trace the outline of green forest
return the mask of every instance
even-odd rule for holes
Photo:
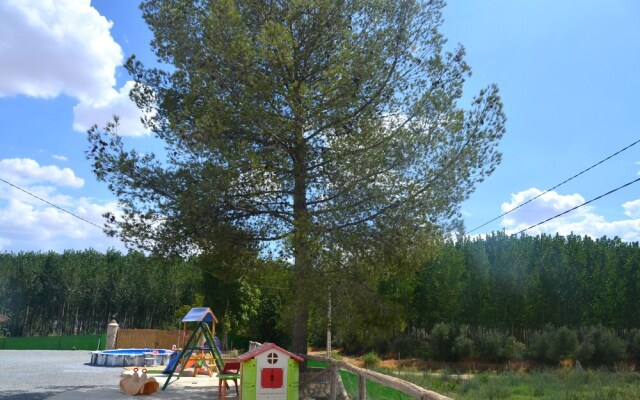
[[[451,359],[478,354],[494,358],[486,347],[492,333],[498,332],[503,359],[525,350],[543,360],[559,358],[544,354],[545,341],[587,339],[602,342],[602,334],[628,340],[640,325],[640,246],[617,239],[548,235],[518,237],[495,233],[483,239],[469,238],[440,243],[412,274],[398,277],[376,276],[366,282],[370,290],[365,301],[356,291],[332,291],[331,325],[335,345],[357,354],[368,351],[412,353],[432,358]],[[125,328],[175,328],[189,306],[210,306],[220,319],[220,329],[255,340],[287,344],[290,292],[299,288],[289,287],[291,266],[284,262],[258,260],[243,274],[226,275],[224,262],[203,267],[209,260],[169,260],[131,251],[128,255],[112,250],[105,254],[88,250],[59,253],[20,252],[0,254],[0,332],[7,336],[61,335],[102,332],[113,317]],[[322,284],[312,287],[318,300],[310,315],[310,345],[323,346],[326,337],[328,296],[324,296]],[[620,354],[633,351],[628,342]],[[577,351],[577,344],[564,345]]]

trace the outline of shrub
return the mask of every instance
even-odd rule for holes
[[[524,344],[520,342],[513,336],[506,336],[504,333],[496,331],[489,331],[480,343],[480,354],[488,360],[494,362],[520,358],[525,348]]]
[[[553,338],[552,328],[547,327],[541,332],[536,332],[532,337],[530,344],[530,348],[529,352],[533,359],[546,363],[553,362],[552,360],[550,349],[552,348]]]
[[[448,323],[438,323],[432,328],[430,336],[429,349],[430,355],[433,359],[440,360],[450,360],[452,357],[453,340],[452,339],[452,330]]]
[[[481,348],[481,354],[485,357],[490,361],[494,362],[499,361],[502,357],[504,335],[498,332],[494,331],[490,331],[485,337],[482,343]]]
[[[470,338],[461,335],[457,337],[454,341],[453,350],[454,355],[458,358],[468,358],[472,355],[473,351],[473,347],[474,343]]]
[[[578,346],[578,338],[575,331],[566,327],[562,327],[557,330],[553,338],[550,357],[554,363],[558,363],[561,359],[574,356]]]
[[[640,361],[640,332],[637,328],[630,331],[628,338],[628,354],[637,361]]]
[[[609,329],[602,326],[597,326],[586,330],[583,337],[583,341],[578,352],[581,361],[590,363],[596,365],[605,365],[609,366],[613,365],[624,357],[625,353],[625,343]]]
[[[504,359],[512,360],[521,358],[523,353],[525,349],[525,345],[517,340],[514,336],[509,336],[504,339],[504,343],[503,348],[500,356]]]
[[[412,335],[406,334],[396,336],[390,343],[389,346],[389,352],[396,354],[400,354],[405,357],[415,356],[419,354],[419,350],[421,346],[421,342]]]
[[[583,340],[581,344],[579,345],[576,356],[578,360],[582,360],[584,362],[589,362],[591,359],[595,351],[595,345],[588,340]]]
[[[380,362],[381,361],[378,355],[374,352],[369,352],[364,355],[363,358],[365,368],[371,368],[377,366]]]

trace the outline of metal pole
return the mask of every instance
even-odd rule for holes
[[[332,308],[331,299],[331,289],[329,286],[328,300],[327,329],[327,346],[326,344],[327,352],[327,357],[331,359],[331,306]]]

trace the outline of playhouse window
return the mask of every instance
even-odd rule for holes
[[[270,364],[276,364],[278,361],[278,354],[273,352],[267,355],[267,362]]]

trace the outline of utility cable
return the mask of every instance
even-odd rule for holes
[[[24,189],[0,177],[0,180],[8,185],[25,193],[61,211],[66,213],[87,223],[103,231],[103,228],[95,223],[86,219],[63,208]],[[194,265],[188,265],[189,267],[201,271],[199,272],[205,273],[213,277],[217,277],[213,273],[204,269],[198,267]],[[282,289],[282,287],[275,286],[257,285],[253,285],[261,288],[265,288]]]
[[[528,230],[541,225],[552,220],[568,213],[599,199],[609,195],[621,189],[639,181],[640,181],[640,177],[634,180],[627,183],[608,192],[587,201],[586,202],[572,208],[556,215],[536,224],[522,230],[516,233],[515,235],[518,235]]]
[[[640,142],[640,140],[637,140],[629,145],[614,153],[609,156],[576,174],[551,188],[544,191],[532,198],[528,200],[508,211],[488,221],[483,224],[478,226],[467,232],[467,234],[471,233],[503,217],[531,202],[535,200],[549,192],[559,187],[605,162],[617,155],[632,147]]]
[[[39,200],[61,211],[66,213],[87,223],[101,230],[105,230],[103,228],[95,223],[84,218],[65,209],[57,205],[38,196],[4,179],[0,178],[0,182],[1,181]]]

